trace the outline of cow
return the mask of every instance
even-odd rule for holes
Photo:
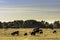
[[[19,35],[19,31],[15,31],[10,34],[14,36],[17,35],[18,36]]]
[[[31,32],[31,35],[36,35],[36,32]]]
[[[56,33],[56,30],[54,30],[53,33]]]
[[[24,36],[27,36],[29,34],[25,33],[24,32]]]

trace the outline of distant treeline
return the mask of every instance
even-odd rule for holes
[[[54,23],[50,23],[43,21],[30,20],[22,21],[24,20],[15,20],[11,22],[0,22],[0,28],[38,28],[36,27],[41,28],[60,28],[60,21],[55,21]]]

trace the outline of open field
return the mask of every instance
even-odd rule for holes
[[[53,29],[57,31],[57,33],[53,34],[53,30],[51,29],[41,29],[43,30],[43,34],[38,34],[34,36],[31,36],[30,33],[33,29],[29,28],[24,28],[26,29],[23,28],[19,28],[21,29],[0,29],[0,40],[60,40],[60,29]],[[17,31],[19,31],[19,36],[12,36],[11,33],[15,31],[19,30]],[[26,36],[24,36],[24,32],[25,34],[27,31],[28,35]]]

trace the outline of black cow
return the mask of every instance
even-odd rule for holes
[[[53,33],[56,33],[56,30],[54,30]]]
[[[36,32],[31,32],[31,35],[36,35]]]
[[[29,34],[25,33],[24,32],[24,36],[27,36]]]
[[[14,36],[17,35],[18,36],[19,35],[19,31],[15,31],[10,34]]]

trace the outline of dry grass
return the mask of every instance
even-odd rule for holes
[[[51,29],[41,29],[43,30],[43,34],[38,34],[34,36],[31,36],[30,33],[33,29],[29,28],[24,28],[26,29],[23,28],[19,28],[21,29],[0,29],[0,40],[60,40],[60,29],[53,29],[57,31],[57,33],[53,34],[53,30]],[[15,31],[18,30],[20,31],[19,36],[13,36],[10,34],[14,31]],[[26,36],[22,35],[26,32],[29,34]]]

